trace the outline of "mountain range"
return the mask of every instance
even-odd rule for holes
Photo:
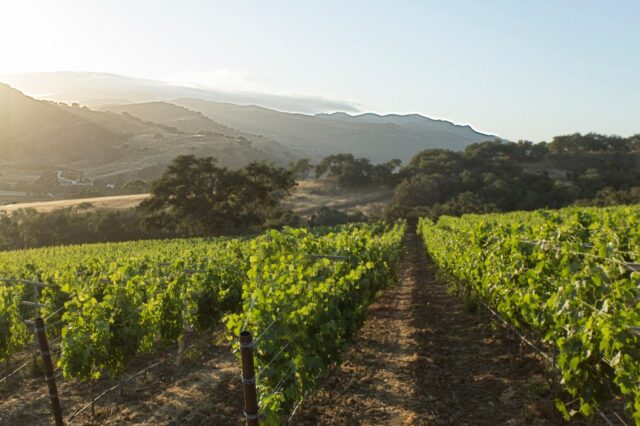
[[[270,161],[284,166],[299,157],[283,146],[267,139],[225,127],[202,117],[202,129],[197,131],[193,127],[183,126],[176,127],[142,119],[130,114],[94,110],[84,107],[33,99],[8,86],[0,84],[0,168],[6,177],[16,173],[14,180],[32,180],[45,171],[71,169],[81,171],[90,179],[114,180],[118,177],[151,179],[159,176],[166,165],[175,157],[182,154],[217,157],[220,163],[229,167],[241,167],[252,161]],[[171,115],[190,114],[183,108],[169,104],[161,104]]]
[[[495,139],[497,137],[480,133],[467,126],[459,126],[447,121],[431,119],[417,114],[405,115],[380,115],[371,113],[358,115],[352,115],[341,112],[328,114],[324,113],[312,115],[285,113],[257,106],[247,106],[193,99],[176,99],[173,103],[201,113],[227,126],[241,129],[250,133],[263,135],[293,149],[303,152],[305,156],[316,159],[335,153],[351,153],[356,156],[368,158],[375,162],[382,162],[397,158],[406,163],[419,151],[429,148],[446,148],[459,151],[471,143]]]
[[[329,154],[346,153],[380,162],[396,158],[407,161],[419,151],[430,148],[463,149],[468,144],[497,138],[448,121],[432,119],[418,114],[401,115],[355,114],[330,111],[340,106],[328,101],[326,105],[308,99],[306,110],[329,110],[313,114],[281,111],[264,106],[273,103],[273,98],[252,96],[262,106],[242,104],[244,94],[229,94],[107,74],[85,73],[53,73],[46,74],[10,76],[9,80],[17,89],[0,84],[0,167],[30,170],[32,176],[42,170],[68,168],[82,171],[89,177],[110,180],[117,176],[155,178],[174,156],[182,154],[216,156],[221,164],[231,167],[238,167],[255,160],[267,160],[283,166],[298,158],[309,158],[316,161]],[[297,109],[294,104],[283,98],[293,110]],[[41,98],[36,99],[26,95],[19,90]]]

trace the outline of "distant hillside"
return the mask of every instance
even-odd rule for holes
[[[483,134],[475,131],[469,126],[459,126],[447,121],[431,119],[417,114],[407,115],[387,115],[365,114],[353,116],[345,113],[323,114],[311,115],[286,113],[256,106],[246,106],[195,99],[178,99],[170,102],[201,113],[219,123],[251,133],[258,134],[277,141],[290,148],[304,152],[306,156],[316,159],[335,153],[351,153],[359,157],[366,157],[375,162],[382,162],[394,158],[398,158],[406,162],[421,150],[432,148],[443,148],[459,150],[472,143],[495,139],[495,136]]]
[[[143,120],[157,123],[177,128],[178,130],[191,133],[206,132],[210,132],[238,136],[243,134],[236,130],[218,123],[198,112],[192,111],[186,108],[165,102],[144,102],[146,103],[115,105],[109,105],[95,108],[96,110],[114,112],[120,114],[129,114]]]
[[[148,102],[147,103],[105,106],[98,109],[113,112],[127,116],[133,116],[145,121],[151,122],[171,127],[183,132],[203,136],[213,136],[230,138],[245,142],[250,142],[252,147],[268,154],[272,160],[283,165],[288,161],[302,157],[302,153],[296,152],[292,149],[284,147],[280,144],[267,138],[246,133],[223,125],[200,113],[180,106],[165,102]]]
[[[352,104],[307,96],[287,96],[242,92],[227,92],[208,88],[188,87],[157,81],[104,73],[80,72],[52,72],[19,74],[0,77],[14,86],[34,96],[68,103],[75,102],[92,107],[106,107],[110,111],[130,113],[147,121],[161,122],[187,132],[202,131],[198,126],[206,126],[208,131],[218,132],[200,117],[185,115],[184,111],[172,110],[166,106],[168,101],[200,113],[217,123],[251,134],[259,134],[315,160],[330,154],[344,152],[371,159],[375,162],[383,162],[393,158],[399,158],[406,162],[419,151],[429,148],[444,148],[460,150],[471,143],[495,139],[495,137],[477,132],[468,126],[459,126],[447,121],[431,119],[417,114],[380,116],[375,114],[350,115],[343,112],[330,114],[324,112],[340,111],[357,112]],[[112,106],[134,104],[130,109]]]
[[[124,139],[124,135],[143,131],[148,127],[137,120],[129,119],[112,114],[96,113],[92,111],[44,101],[35,100],[6,85],[0,85],[0,148],[3,154],[0,159],[3,163],[16,164],[60,165],[86,161],[89,157],[97,163],[107,162],[113,155],[117,139]]]
[[[181,154],[217,157],[223,166],[239,167],[255,160],[272,161],[283,166],[295,158],[288,150],[274,142],[229,129],[195,113],[171,105],[168,109],[180,111],[184,117],[201,117],[201,122],[205,129],[195,131],[200,125],[189,125],[172,119],[164,120],[167,124],[157,123],[127,114],[91,110],[85,107],[71,106],[33,99],[6,85],[0,84],[0,168],[10,176],[16,169],[31,177],[43,171],[55,169],[72,169],[81,171],[91,178],[111,179],[119,175],[146,178],[156,178],[171,160]],[[160,117],[165,106],[154,107],[154,114]],[[21,180],[19,175],[13,180]]]

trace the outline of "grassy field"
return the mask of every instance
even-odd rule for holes
[[[40,212],[50,212],[59,209],[79,206],[83,204],[91,204],[92,208],[96,208],[121,209],[135,207],[143,200],[148,198],[149,194],[137,194],[133,195],[126,195],[75,199],[21,203],[0,206],[0,211],[12,212],[24,208],[33,208]]]
[[[328,180],[307,180],[301,182],[292,192],[291,196],[285,200],[285,207],[292,209],[301,216],[309,216],[317,207],[324,206],[344,211],[350,213],[361,211],[367,215],[377,217],[381,215],[385,205],[393,195],[393,190],[385,187],[380,188],[346,189],[339,188],[336,184]],[[48,212],[59,209],[77,206],[88,203],[95,209],[121,209],[135,207],[143,200],[148,197],[148,194],[128,195],[75,199],[19,203],[0,206],[0,211],[12,212],[22,208],[33,208],[41,212]]]

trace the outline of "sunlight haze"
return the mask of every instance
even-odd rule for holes
[[[633,133],[640,116],[636,95],[640,92],[640,4],[632,1],[600,2],[591,1],[541,2],[530,3],[506,1],[400,2],[213,2],[183,1],[179,3],[164,1],[4,1],[0,29],[0,75],[44,71],[79,71],[104,72],[159,80],[194,87],[211,87],[217,89],[319,97],[356,107],[359,111],[418,113],[434,118],[443,118],[509,139],[547,140],[558,134],[593,131],[627,136]],[[27,93],[38,97],[44,93]]]
[[[640,425],[640,117],[640,0],[442,0],[318,1],[268,0],[0,0],[0,426],[91,424],[104,426],[159,425],[335,426],[340,425]]]

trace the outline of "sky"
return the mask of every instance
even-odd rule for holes
[[[627,136],[640,131],[640,1],[541,0],[533,1],[329,1],[263,1],[41,0],[0,0],[0,74],[49,71],[81,71],[104,72],[231,90],[314,96],[351,103],[361,110],[382,113],[418,113],[435,118],[443,118],[512,140],[549,140],[555,135],[590,131]]]

